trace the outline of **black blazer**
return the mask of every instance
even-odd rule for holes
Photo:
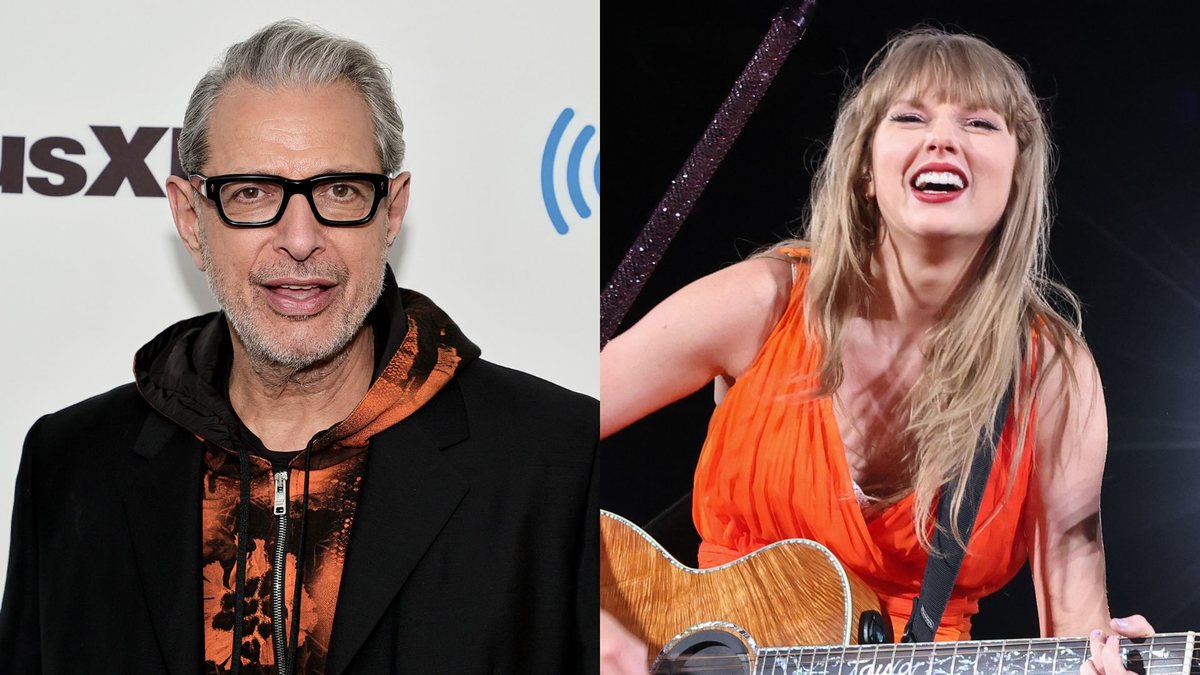
[[[595,456],[599,411],[595,400],[478,359],[468,365],[421,410],[373,439],[341,584],[327,666],[329,675],[393,673],[595,673],[598,669],[598,558]],[[192,435],[154,412],[130,384],[38,420],[27,437],[18,478],[9,567],[0,618],[0,674],[200,673],[203,661],[200,550],[201,445]]]

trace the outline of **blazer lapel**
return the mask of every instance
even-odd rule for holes
[[[134,452],[147,460],[127,487],[125,498],[126,515],[137,564],[137,573],[161,651],[171,674],[199,673],[203,658],[200,641],[200,506],[201,456],[195,449],[198,441],[187,431],[155,413],[150,413],[134,446]]]
[[[468,437],[464,405],[456,383],[452,381],[414,415],[372,438],[360,500],[358,504],[339,593],[327,665],[327,675],[341,675],[469,489],[467,482],[442,455],[443,449]]]

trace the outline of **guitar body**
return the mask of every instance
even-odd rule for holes
[[[875,594],[862,582],[848,573],[822,545],[806,540],[786,540],[717,568],[698,570],[683,566],[637,526],[611,513],[601,512],[600,605],[648,645],[650,670],[657,675],[675,674],[746,675],[753,672],[783,675],[1077,675],[1089,654],[1088,637],[1046,638],[934,643],[884,643],[882,632],[870,630],[870,623],[882,619]],[[1161,634],[1120,640],[1120,652],[1127,669],[1143,675],[1200,675],[1200,653],[1196,632]]]
[[[750,656],[756,648],[789,645],[842,645],[859,643],[863,615],[879,617],[880,606],[873,591],[843,568],[826,548],[815,542],[796,539],[779,542],[725,565],[700,571],[682,565],[637,526],[611,513],[601,511],[600,605],[648,645],[655,663],[690,636],[713,630],[725,633],[744,643]]]

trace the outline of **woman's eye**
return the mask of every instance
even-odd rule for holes
[[[896,113],[890,116],[890,121],[901,123],[914,123],[923,121],[917,113]]]
[[[999,125],[991,121],[984,119],[973,119],[968,122],[968,125],[975,128],[984,129],[992,131],[999,131],[1000,129]]]

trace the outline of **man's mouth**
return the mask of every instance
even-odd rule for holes
[[[295,299],[299,300],[311,297],[322,290],[327,287],[316,284],[301,285],[291,284],[277,285],[279,286],[269,287],[274,291]]]
[[[268,301],[275,311],[283,315],[293,317],[302,317],[315,315],[328,306],[333,297],[332,290],[337,287],[335,282],[323,280],[300,280],[274,281],[262,284]]]

